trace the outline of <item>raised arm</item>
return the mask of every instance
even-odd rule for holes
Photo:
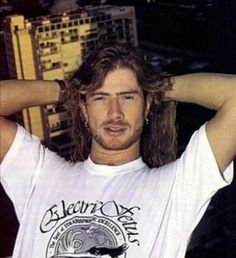
[[[211,109],[217,110],[216,115],[208,123],[206,128],[207,136],[219,167],[221,171],[224,171],[228,164],[233,160],[236,155],[236,75],[207,74],[203,73],[201,74],[192,74],[174,77],[174,83],[172,91],[166,91],[166,100],[171,100],[198,104]]]
[[[10,147],[12,143],[16,133],[16,124],[8,120],[4,117],[15,113],[25,108],[29,107],[56,103],[58,99],[59,95],[59,86],[57,82],[53,81],[47,81],[15,80],[10,80],[6,81],[1,81],[0,84],[0,160],[2,160]]]

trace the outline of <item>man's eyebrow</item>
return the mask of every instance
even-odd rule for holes
[[[140,94],[140,91],[136,90],[130,90],[126,91],[119,92],[115,95],[121,95],[134,94]]]
[[[109,96],[110,94],[105,92],[97,91],[95,92],[91,92],[87,94],[89,98],[90,97],[91,97],[99,95]]]
[[[96,91],[88,93],[88,97],[99,96],[109,96],[113,94],[111,94],[106,92],[100,91]],[[140,91],[136,90],[130,90],[126,91],[123,91],[115,93],[115,95],[119,96],[123,95],[132,94],[140,94]]]

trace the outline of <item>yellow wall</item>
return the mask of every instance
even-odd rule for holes
[[[30,107],[32,108],[24,109],[23,111],[23,115],[24,125],[27,130],[35,135],[37,135],[40,139],[44,139],[45,135],[44,134],[43,126],[41,114],[40,107]]]
[[[26,79],[36,79],[35,68],[35,64],[34,60],[33,53],[31,38],[28,32],[24,30],[18,32],[18,40],[20,48],[20,59],[22,70],[23,78]]]

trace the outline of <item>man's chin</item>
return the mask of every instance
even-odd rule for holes
[[[118,139],[114,140],[115,139],[107,141],[99,139],[101,140],[97,141],[97,144],[101,146],[103,149],[111,151],[118,151],[125,150],[132,146],[133,145],[135,141],[127,140],[116,140]]]
[[[132,144],[124,142],[125,143],[116,143],[112,142],[114,143],[106,143],[100,144],[104,149],[112,151],[116,151],[128,149]]]

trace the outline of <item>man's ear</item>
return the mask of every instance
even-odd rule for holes
[[[144,112],[145,117],[146,119],[148,115],[150,110],[151,105],[153,100],[153,96],[149,93],[146,97],[145,110],[145,114]]]
[[[85,104],[86,101],[87,100],[83,101],[82,100],[79,104],[81,109],[85,120],[86,121],[88,122],[88,114],[86,106],[86,102]]]

